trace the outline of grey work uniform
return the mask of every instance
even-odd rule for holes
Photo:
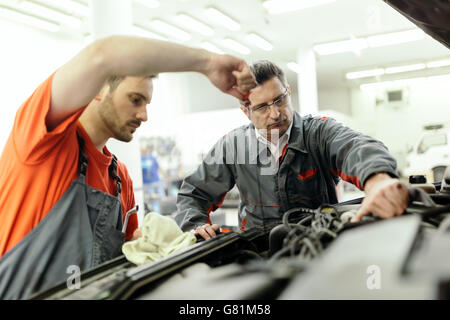
[[[0,299],[26,299],[36,292],[44,290],[63,281],[67,281],[74,273],[78,269],[82,271],[93,267],[120,255],[125,236],[122,232],[122,212],[120,199],[121,181],[117,174],[117,160],[114,156],[109,168],[110,174],[117,182],[117,196],[113,196],[96,189],[86,184],[85,177],[87,170],[88,160],[84,153],[84,141],[78,136],[80,153],[79,164],[79,177],[73,181],[62,197],[36,227],[0,259]]]
[[[227,192],[236,185],[240,195],[240,202],[238,210],[240,228],[244,229],[281,219],[284,212],[295,207],[316,208],[322,204],[334,204],[338,202],[336,190],[336,186],[341,178],[354,184],[361,189],[369,176],[377,172],[385,172],[393,177],[397,177],[396,162],[383,143],[363,134],[354,131],[338,123],[333,118],[308,116],[302,117],[294,111],[293,123],[288,144],[273,171],[268,170],[274,164],[269,164],[270,149],[257,143],[254,124],[250,124],[237,128],[218,141],[195,172],[185,178],[178,194],[177,201],[178,214],[175,219],[182,229],[186,231],[209,222],[209,213],[219,207]]]

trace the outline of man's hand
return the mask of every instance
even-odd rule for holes
[[[136,240],[141,237],[142,237],[142,230],[143,229],[139,228],[135,230],[131,239],[129,240],[131,241]]]
[[[254,77],[245,61],[229,55],[220,55],[212,54],[209,60],[208,66],[206,69],[205,74],[214,85],[223,92],[230,94],[240,100],[244,100],[244,98],[249,91],[257,85]]]
[[[197,227],[194,231],[194,235],[196,236],[199,235],[203,237],[206,240],[216,236],[216,231],[220,230],[219,229],[219,225],[217,224],[209,225],[211,224],[205,224],[205,225]]]
[[[369,215],[371,213],[382,218],[390,218],[396,216],[402,215],[408,205],[409,199],[407,187],[397,179],[391,177],[385,173],[377,173],[366,181],[364,190],[365,190],[366,195],[359,210],[356,215],[350,222],[357,222],[361,220],[363,216]]]

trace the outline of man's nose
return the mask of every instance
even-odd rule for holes
[[[278,119],[280,117],[280,113],[278,107],[274,104],[273,103],[270,107],[270,117],[273,119]]]
[[[147,110],[146,106],[140,109],[136,115],[136,117],[139,121],[144,122],[148,120],[147,111]]]

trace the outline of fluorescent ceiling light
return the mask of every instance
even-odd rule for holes
[[[160,2],[156,0],[135,0],[136,2],[141,4],[149,8],[156,8],[160,6]]]
[[[433,80],[444,81],[450,81],[450,74],[445,74],[441,75],[431,76],[427,77],[427,79],[433,81]]]
[[[411,78],[401,79],[390,81],[386,81],[371,83],[361,84],[360,87],[361,90],[367,92],[375,92],[385,90],[386,88],[401,87],[422,81],[431,79],[434,77],[415,77]]]
[[[90,16],[91,12],[90,8],[87,6],[75,1],[69,0],[45,0],[45,2],[50,3],[54,6],[60,8],[69,13],[70,13],[82,16]]]
[[[240,24],[227,15],[226,15],[222,12],[212,7],[208,7],[210,8],[205,9],[205,13],[211,20],[216,22],[222,25],[232,31],[236,31],[240,30]]]
[[[386,74],[398,73],[412,71],[418,70],[425,69],[425,64],[423,63],[418,63],[420,64],[407,65],[395,67],[390,67],[385,69]]]
[[[299,74],[300,74],[300,67],[297,63],[293,62],[289,62],[288,64],[287,62],[287,67],[293,71]]]
[[[445,81],[445,82],[450,81],[450,74],[445,74],[441,75],[424,77],[417,77],[402,79],[391,81],[387,81],[371,83],[363,84],[360,85],[360,89],[367,92],[376,91],[382,90],[388,87],[399,86],[410,85],[408,84],[416,83],[422,81]]]
[[[246,38],[247,41],[252,43],[256,46],[263,50],[267,51],[271,51],[273,49],[273,45],[269,42],[263,38],[258,35],[254,33],[251,33],[247,35]]]
[[[176,17],[177,22],[184,26],[186,28],[199,33],[206,36],[211,36],[215,34],[214,30],[205,24],[190,16],[185,14],[178,14]]]
[[[378,47],[409,42],[420,40],[424,38],[424,32],[420,29],[410,30],[401,32],[397,32],[385,34],[376,35],[367,37],[367,42],[370,47]]]
[[[226,47],[232,50],[242,54],[247,55],[251,53],[250,49],[238,42],[232,39],[228,38],[222,40],[222,44]]]
[[[380,68],[376,68],[378,69],[373,69],[360,71],[354,72],[350,72],[346,74],[346,78],[349,79],[353,79],[369,77],[382,75],[385,73],[384,69]]]
[[[291,11],[294,11],[308,8],[327,4],[335,2],[337,0],[270,0],[263,2],[263,7],[267,9],[270,14],[279,14]]]
[[[187,41],[191,39],[191,35],[183,30],[180,29],[163,21],[156,19],[157,20],[152,20],[150,23],[151,27],[157,30],[162,33],[180,40],[183,41]]]
[[[379,47],[398,44],[408,42],[420,40],[424,38],[425,34],[421,29],[414,29],[412,30],[376,35],[365,38],[354,38],[349,40],[332,42],[315,45],[314,50],[321,55],[326,55],[344,52],[352,52],[359,53],[360,50],[370,47]]]
[[[11,9],[3,7],[0,7],[0,17],[2,17],[13,21],[18,22],[37,28],[52,32],[56,32],[59,31],[60,27],[58,24],[49,22],[29,15],[27,15]]]
[[[450,66],[450,59],[445,59],[443,60],[433,61],[429,62],[426,64],[428,68],[436,68],[441,67]]]
[[[333,42],[315,45],[314,49],[318,54],[323,55],[327,55],[344,52],[357,52],[368,47],[366,40],[362,39],[355,38],[349,40]]]
[[[418,77],[414,78],[411,78],[401,79],[390,81],[385,81],[372,83],[362,84],[361,83],[360,88],[362,91],[369,92],[376,92],[383,91],[388,88],[394,89],[395,88],[399,88],[407,86],[417,82],[426,80],[428,78],[422,77]]]
[[[135,25],[132,26],[132,31],[134,35],[145,37],[154,39],[167,41],[168,39],[164,37],[154,33],[142,27]]]
[[[80,28],[82,23],[81,19],[71,16],[62,13],[57,11],[28,1],[25,1],[20,3],[19,7],[24,10],[31,14],[40,16],[44,18],[47,18],[51,20],[65,24],[73,28]]]
[[[201,45],[202,48],[209,51],[219,54],[224,54],[224,52],[216,46],[213,44],[209,42],[203,42]]]
[[[392,67],[388,67],[384,69],[380,68],[365,70],[354,72],[350,72],[346,74],[346,79],[354,79],[382,75],[386,73],[387,74],[399,73],[404,72],[420,70],[427,68],[436,68],[441,67],[450,66],[450,59],[442,59],[444,60],[431,61],[426,63],[420,63],[408,65],[398,66]]]

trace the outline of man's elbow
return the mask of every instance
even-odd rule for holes
[[[112,63],[113,59],[112,54],[113,54],[112,49],[114,47],[113,43],[117,41],[118,36],[109,36],[104,38],[96,40],[90,44],[86,48],[86,52],[87,56],[86,58],[93,67],[97,71],[104,76],[105,79],[113,75],[115,71],[113,70],[115,63]]]

